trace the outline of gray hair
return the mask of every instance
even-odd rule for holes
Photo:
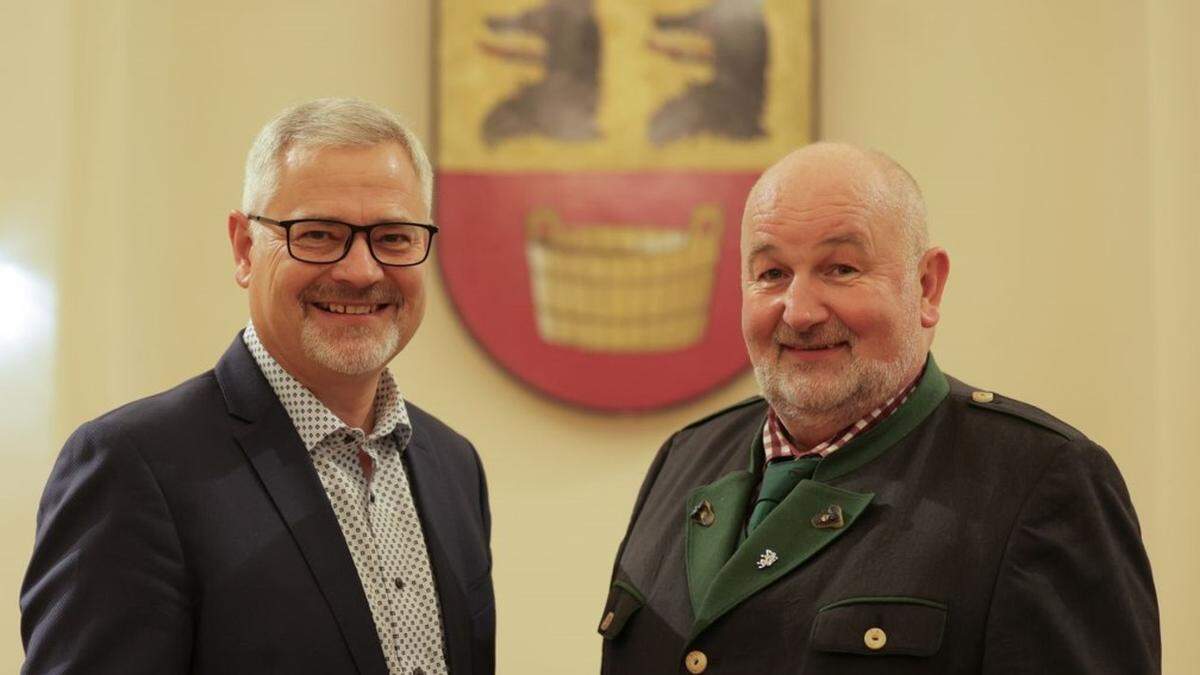
[[[396,114],[380,106],[362,100],[346,98],[321,98],[287,108],[266,124],[254,139],[246,160],[243,187],[242,210],[248,214],[264,208],[278,189],[280,163],[287,152],[293,148],[314,149],[329,147],[365,147],[392,142],[398,143],[408,153],[419,181],[426,208],[432,208],[433,174],[430,162],[418,138],[407,127]]]

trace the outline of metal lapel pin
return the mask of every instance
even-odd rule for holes
[[[711,526],[715,519],[715,512],[708,500],[703,500],[694,508],[690,514],[690,518],[701,526],[706,527]]]
[[[811,523],[814,528],[821,529],[837,529],[843,527],[845,523],[843,512],[840,506],[836,504],[831,504],[812,518]]]

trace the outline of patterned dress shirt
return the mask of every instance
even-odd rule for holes
[[[443,675],[447,674],[439,601],[436,594],[428,552],[401,455],[412,434],[405,404],[389,371],[382,372],[375,400],[375,427],[369,434],[345,424],[308,390],[278,364],[261,343],[251,322],[242,334],[245,343],[290,418],[310,456],[336,516],[366,597],[391,675]]]

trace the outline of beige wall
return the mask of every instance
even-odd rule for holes
[[[960,378],[1038,403],[1106,444],[1124,470],[1143,523],[1161,595],[1167,674],[1191,672],[1184,645],[1200,618],[1200,554],[1192,543],[1200,529],[1200,500],[1189,483],[1200,471],[1196,382],[1200,363],[1193,341],[1200,313],[1196,186],[1200,178],[1198,10],[1187,0],[966,3],[947,2],[824,2],[820,14],[822,135],[880,146],[908,165],[926,189],[935,238],[950,250],[953,268],[937,350],[941,364]],[[232,282],[223,218],[239,201],[239,170],[248,140],[264,119],[287,103],[322,95],[356,95],[394,107],[429,138],[430,11],[426,2],[60,1],[0,4],[0,25],[22,27],[0,43],[0,82],[8,100],[0,115],[6,161],[0,164],[0,265],[10,262],[55,290],[57,328],[0,343],[3,443],[0,447],[0,585],[8,602],[0,617],[0,670],[13,672],[20,661],[15,596],[31,541],[36,496],[56,448],[74,425],[120,403],[165,387],[210,366],[245,320],[244,297]],[[589,673],[597,671],[599,641],[594,631],[612,557],[646,463],[667,433],[700,413],[753,392],[747,376],[694,404],[642,417],[609,417],[569,410],[533,394],[496,368],[462,331],[433,273],[432,308],[414,343],[392,364],[406,394],[468,434],[482,450],[492,484],[501,673]]]

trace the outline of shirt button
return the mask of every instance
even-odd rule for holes
[[[695,650],[688,653],[685,658],[684,663],[687,670],[694,675],[698,675],[706,670],[708,662],[706,654],[700,650]]]
[[[376,498],[374,492],[370,492],[369,495],[369,499],[370,503],[374,504],[376,500]]]
[[[395,586],[399,590],[403,590],[404,586],[405,586],[404,581],[398,577],[394,579]]]

